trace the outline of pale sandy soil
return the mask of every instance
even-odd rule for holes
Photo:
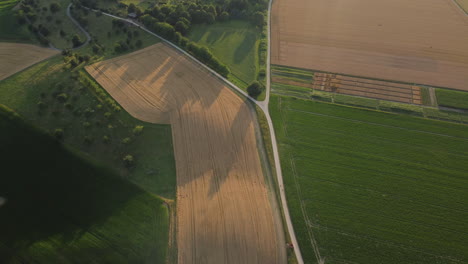
[[[453,88],[468,91],[468,18],[452,0],[308,0],[274,0],[272,14],[272,63],[277,64],[368,77]]]
[[[21,70],[22,70],[32,65],[49,57],[58,53],[59,52],[48,48],[44,48],[28,44],[12,43],[0,43],[0,80],[2,80]]]
[[[87,71],[132,115],[145,121],[159,123],[170,123],[172,127],[177,173],[177,225],[178,263],[286,263],[285,242],[282,237],[281,229],[269,198],[269,192],[263,175],[258,153],[254,128],[255,114],[247,103],[205,70],[165,44],[160,43],[145,49],[120,57],[88,66]]]

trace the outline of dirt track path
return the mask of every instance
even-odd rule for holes
[[[87,70],[127,111],[137,118],[150,122],[162,123],[170,123],[172,127],[177,173],[177,226],[178,260],[180,264],[187,263],[286,263],[285,243],[280,218],[271,204],[271,192],[268,188],[262,171],[254,129],[257,115],[250,104],[238,96],[218,79],[210,74],[200,66],[166,45],[161,43],[133,53],[89,66]]]

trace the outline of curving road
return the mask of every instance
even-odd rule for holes
[[[77,47],[71,49],[74,50],[81,48],[85,46],[90,42],[91,38],[90,34],[73,18],[70,12],[70,9],[72,5],[72,3],[70,3],[67,7],[66,13],[67,15],[74,24],[84,33],[86,37],[86,41],[81,45]]]
[[[150,34],[159,38],[172,47],[176,49],[194,61],[227,84],[237,92],[241,94],[260,107],[264,113],[266,117],[270,132],[273,150],[277,178],[283,210],[284,211],[286,224],[291,241],[294,247],[294,250],[298,264],[304,264],[303,260],[291,220],[285,193],[281,167],[279,156],[277,143],[274,129],[268,106],[269,105],[270,91],[270,52],[271,16],[270,18],[272,4],[272,0],[270,0],[268,10],[268,21],[267,25],[268,35],[267,63],[266,90],[266,97],[264,101],[258,101],[251,97],[244,91],[228,80],[179,47],[155,33],[147,29],[142,25],[132,20],[120,17],[103,12],[101,13],[107,16],[124,21],[140,28]],[[96,12],[99,10],[87,8],[89,10]]]

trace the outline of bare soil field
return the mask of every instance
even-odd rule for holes
[[[33,45],[28,44],[10,43],[0,43],[0,81],[19,71],[47,58],[58,53],[58,51]]]
[[[147,122],[170,123],[172,128],[177,174],[177,227],[178,263],[286,263],[286,257],[284,236],[279,215],[271,201],[271,197],[263,174],[258,152],[254,126],[256,119],[255,113],[247,103],[228,88],[222,82],[195,63],[162,42],[139,51],[123,56],[88,66],[87,71],[132,115]]]
[[[468,28],[468,18],[453,0],[384,0],[380,1],[370,0],[274,0],[272,14],[272,64],[281,65],[383,79],[445,87],[468,91]]]

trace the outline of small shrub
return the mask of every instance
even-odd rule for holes
[[[65,93],[62,93],[58,94],[56,98],[57,98],[58,101],[63,103],[67,101],[68,99],[68,95]]]
[[[103,142],[107,144],[111,142],[109,141],[111,141],[109,136],[108,135],[104,135],[103,138]]]
[[[134,166],[135,165],[135,161],[133,156],[131,155],[126,155],[123,159],[123,161],[126,167],[130,168]]]
[[[87,145],[91,145],[93,142],[94,141],[92,137],[88,136],[85,136],[83,142]]]
[[[89,122],[83,122],[83,127],[85,128],[87,128],[91,127],[91,123]]]
[[[93,115],[95,111],[91,108],[89,107],[84,110],[85,117],[89,117]]]
[[[104,117],[108,118],[108,119],[113,115],[109,112],[105,112],[107,113],[104,113]]]
[[[42,110],[47,108],[47,106],[43,101],[39,101],[37,104],[38,108],[41,110]]]
[[[122,142],[124,144],[129,144],[131,141],[132,140],[128,137],[127,137],[123,139]]]
[[[65,108],[69,109],[70,111],[73,107],[72,104],[68,102],[64,104]]]
[[[59,139],[59,140],[63,139],[64,132],[63,129],[57,128],[56,130],[55,128],[53,135],[54,133],[55,138]]]
[[[135,126],[135,128],[133,130],[133,134],[136,135],[140,135],[142,133],[144,126]]]

